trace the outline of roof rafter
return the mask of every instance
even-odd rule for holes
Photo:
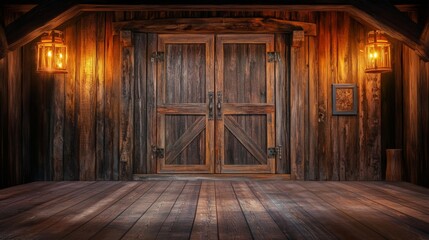
[[[9,50],[13,50],[31,41],[39,36],[45,31],[55,28],[85,11],[125,11],[148,10],[206,10],[237,10],[248,11],[256,9],[261,10],[318,11],[345,11],[355,18],[368,24],[375,28],[383,30],[390,36],[403,42],[415,50],[424,60],[429,61],[429,48],[422,38],[424,34],[422,26],[414,22],[407,16],[386,0],[372,1],[374,0],[291,0],[287,1],[273,0],[265,0],[263,4],[258,1],[237,1],[231,4],[232,1],[224,0],[217,1],[216,4],[206,4],[193,0],[189,0],[185,2],[175,1],[170,1],[160,4],[155,0],[139,1],[114,0],[107,2],[99,0],[89,0],[85,1],[71,0],[65,0],[61,1],[53,0],[48,0],[36,6],[9,25],[5,27],[5,31]]]

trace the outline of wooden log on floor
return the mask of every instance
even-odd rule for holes
[[[386,152],[387,159],[386,174],[386,181],[401,181],[402,179],[402,149],[387,149]]]

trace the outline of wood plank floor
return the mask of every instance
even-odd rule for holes
[[[167,179],[120,182],[99,181],[95,182],[36,182],[0,190],[0,239],[207,239],[407,239],[429,239],[429,189],[402,182],[312,182],[277,180],[204,179],[172,180]]]

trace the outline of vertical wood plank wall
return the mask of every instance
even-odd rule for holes
[[[129,179],[132,173],[154,173],[154,166],[146,160],[151,158],[150,147],[145,136],[153,133],[148,125],[153,124],[148,117],[154,107],[146,102],[146,96],[154,90],[147,88],[147,81],[152,81],[151,69],[146,62],[155,37],[141,33],[132,33],[131,43],[118,33],[112,32],[112,22],[122,20],[185,17],[273,17],[289,20],[313,22],[317,24],[317,37],[306,37],[301,48],[292,48],[286,52],[290,57],[290,68],[286,69],[286,109],[289,125],[285,126],[288,136],[287,154],[291,165],[276,171],[291,173],[292,179],[330,180],[382,180],[381,115],[381,76],[364,74],[363,49],[367,29],[347,14],[339,12],[177,12],[117,12],[85,13],[63,27],[69,49],[68,73],[61,75],[38,74],[35,70],[34,47],[36,40],[0,60],[1,154],[0,188],[33,180],[108,180]],[[404,47],[402,51],[403,76],[404,112],[404,144],[408,175],[413,182],[428,184],[423,177],[428,170],[428,128],[428,92],[429,64],[421,61],[413,51]],[[358,87],[358,114],[354,116],[332,116],[332,83],[356,83]]]

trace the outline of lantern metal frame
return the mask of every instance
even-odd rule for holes
[[[60,73],[67,73],[67,47],[64,43],[64,36],[62,31],[56,30],[50,30],[52,31],[47,31],[42,34],[40,42],[37,42],[37,72]]]
[[[368,32],[367,39],[367,43],[365,46],[366,61],[366,65],[365,72],[368,73],[378,73],[389,72],[392,70],[391,65],[391,45],[383,31],[376,30]]]

